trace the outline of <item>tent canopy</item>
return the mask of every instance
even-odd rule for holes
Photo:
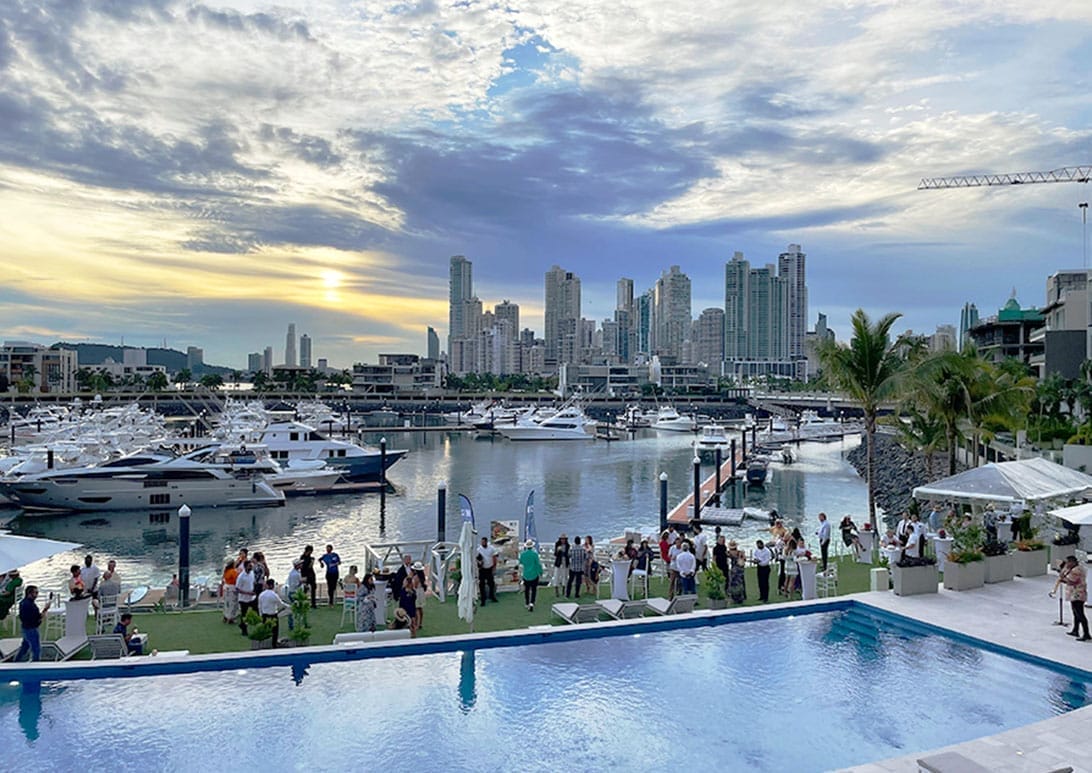
[[[913,489],[914,499],[934,499],[968,503],[985,502],[1008,503],[1022,502],[1031,503],[1054,499],[1080,496],[1092,488],[1092,476],[1040,458],[989,464]]]
[[[21,568],[42,559],[50,557],[58,553],[74,550],[81,546],[77,543],[65,542],[48,539],[13,535],[5,532],[0,534],[0,572]]]
[[[1092,504],[1088,503],[1069,507],[1055,509],[1048,511],[1049,515],[1062,519],[1076,526],[1087,525],[1092,524]]]

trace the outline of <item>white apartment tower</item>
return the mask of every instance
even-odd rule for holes
[[[576,275],[555,265],[545,275],[544,331],[546,368],[554,372],[560,363],[575,363],[579,360],[581,305],[581,282]]]
[[[299,339],[299,366],[305,368],[312,368],[312,342],[309,334],[302,334]]]
[[[299,361],[297,356],[296,343],[296,332],[294,323],[289,323],[286,337],[285,356],[285,365],[289,367],[293,367],[297,366]]]
[[[806,356],[804,344],[808,320],[808,294],[806,282],[805,255],[798,244],[789,244],[786,252],[781,253],[778,258],[778,277],[785,280],[787,290],[788,348],[787,354],[790,359],[799,359]]]
[[[467,332],[465,328],[465,302],[470,300],[473,296],[472,277],[472,263],[460,254],[450,258],[448,348],[449,356],[453,353],[452,341],[466,336]]]

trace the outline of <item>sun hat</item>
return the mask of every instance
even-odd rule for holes
[[[419,561],[414,562],[411,568],[416,571],[423,571],[425,566]]]
[[[301,566],[303,562],[299,559],[295,559],[293,562],[293,567],[297,567]]]
[[[730,540],[728,543],[729,548],[730,547],[737,547],[738,543],[734,540]]]
[[[405,609],[399,608],[395,612],[394,617],[402,621],[409,622],[409,616]]]
[[[536,546],[534,540],[532,540],[528,539],[524,544],[524,548],[527,549],[532,549]]]

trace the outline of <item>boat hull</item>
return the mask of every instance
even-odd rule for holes
[[[548,440],[553,441],[576,440],[593,440],[595,437],[582,429],[571,429],[515,426],[498,428],[499,432],[509,440],[522,441]]]
[[[324,460],[327,466],[336,470],[347,482],[371,482],[380,480],[382,467],[380,454],[375,453],[359,456],[333,457]],[[407,454],[407,450],[387,450],[386,455],[386,470],[390,467]],[[290,461],[294,458],[290,456]]]
[[[116,478],[72,483],[70,478],[55,480],[38,480],[0,484],[0,492],[29,512],[52,512],[63,511],[84,512],[130,510],[175,510],[184,504],[192,508],[221,507],[269,507],[284,506],[284,493],[274,490],[266,481],[241,479],[211,479],[146,488],[140,478],[124,479]]]

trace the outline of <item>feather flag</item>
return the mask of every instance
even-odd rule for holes
[[[534,541],[536,549],[540,547],[534,517],[534,490],[532,490],[527,499],[525,512],[524,535],[524,541],[529,540]]]
[[[476,531],[474,515],[472,504],[468,497],[459,493],[460,507],[463,522],[469,522]]]

